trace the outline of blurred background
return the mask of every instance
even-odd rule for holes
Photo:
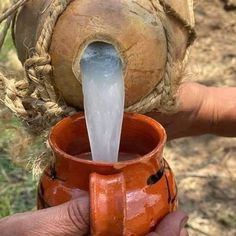
[[[168,143],[165,152],[165,156],[175,172],[178,184],[180,207],[186,211],[190,217],[188,227],[190,235],[236,236],[236,139],[216,137],[211,135],[197,137],[175,140]],[[196,81],[211,86],[236,86],[236,0],[197,0],[195,4],[196,26],[198,37],[191,51],[190,61],[188,67],[189,80]],[[20,121],[10,113],[8,109],[0,105],[0,217],[33,209],[35,208],[37,183],[37,177],[33,177],[32,169],[29,160],[36,156],[40,156],[44,149],[42,139],[31,137],[23,128]],[[21,66],[17,58],[10,35],[8,35],[3,49],[0,54],[0,70],[13,71],[21,76]],[[4,7],[8,0],[0,0],[0,10]]]

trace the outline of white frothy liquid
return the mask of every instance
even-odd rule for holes
[[[81,60],[81,66],[82,82],[84,98],[84,105],[86,121],[89,137],[91,149],[92,157],[94,161],[114,162],[118,162],[118,157],[123,116],[124,108],[124,85],[122,71],[122,62],[115,48],[110,44],[100,42],[96,42],[89,45],[86,49]]]

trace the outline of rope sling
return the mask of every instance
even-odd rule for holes
[[[51,58],[48,52],[50,47],[53,31],[59,17],[65,10],[72,0],[52,0],[49,6],[44,25],[40,33],[35,46],[34,51],[24,63],[25,77],[19,80],[7,78],[0,70],[0,80],[4,96],[3,103],[12,111],[25,122],[27,126],[35,130],[40,131],[49,128],[64,117],[76,113],[75,108],[68,106],[55,88],[52,81],[53,69],[51,63]],[[160,19],[164,30],[167,47],[167,57],[163,79],[153,89],[151,93],[144,97],[137,103],[125,109],[127,112],[133,112],[146,113],[155,110],[167,113],[175,112],[178,106],[177,100],[175,96],[179,84],[181,79],[184,63],[177,63],[173,62],[173,50],[174,40],[173,33],[169,24],[168,17],[172,17],[185,28],[188,34],[188,39],[187,48],[191,45],[196,38],[196,34],[193,27],[177,12],[168,4],[163,0],[150,0],[152,6],[155,11],[155,15]],[[26,4],[28,0],[20,0],[12,3],[10,7],[3,11],[0,17],[0,24],[4,24],[3,29],[0,35],[0,48],[2,47],[7,33],[11,25],[14,28],[17,12]]]

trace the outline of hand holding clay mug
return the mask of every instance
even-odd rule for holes
[[[196,128],[192,129],[194,122],[201,121],[210,124],[212,115],[211,111],[213,106],[218,112],[218,122],[215,122],[214,126],[212,127],[216,133],[227,136],[236,136],[236,129],[232,128],[236,121],[235,107],[236,95],[235,88],[208,88],[198,84],[188,83],[183,85],[180,95],[180,99],[183,105],[181,112],[174,116],[169,116],[168,123],[164,123],[171,138],[187,135],[186,131],[178,133],[175,136],[168,127],[177,127],[177,123],[185,121],[188,126],[188,135],[199,133],[204,133],[204,129],[199,128],[198,133]],[[87,233],[89,229],[89,207],[88,198],[82,196],[80,199],[71,201],[59,206],[38,211],[19,214],[10,217],[4,218],[0,221],[0,231],[2,236],[21,235],[54,235],[58,236],[65,235],[75,235],[79,236]],[[182,213],[177,211],[166,216],[157,227],[155,232],[149,233],[149,236],[167,236],[171,235],[175,236],[186,236],[187,232],[182,229],[188,218]],[[196,103],[193,101],[198,101],[198,104],[202,104],[202,110],[196,109]],[[153,112],[152,116],[158,118],[163,118],[165,115],[155,114]],[[189,113],[194,114],[201,114],[201,116],[193,116],[191,121]],[[191,87],[191,99],[187,96],[187,92]],[[219,94],[220,93],[224,99],[218,100]],[[214,92],[207,93],[204,91],[210,90]],[[205,100],[200,99],[205,97]],[[183,116],[180,115],[182,112]]]
[[[89,202],[87,196],[79,198],[81,199],[71,201],[62,205],[51,208],[38,211],[19,214],[9,217],[0,220],[0,227],[1,235],[4,236],[30,235],[35,236],[47,235],[50,236],[52,235],[57,236],[81,236],[86,235],[89,231]],[[154,232],[148,234],[148,236],[188,236],[187,231],[183,228],[188,218],[183,212],[177,211],[177,212],[169,214],[157,227]]]
[[[21,93],[11,97],[6,91],[5,97],[6,105],[34,126],[47,127],[47,123],[54,123],[55,119],[70,115],[76,110],[84,108],[80,65],[83,52],[89,44],[103,42],[114,46],[122,59],[125,88],[125,105],[126,111],[146,113],[157,120],[162,120],[170,139],[185,136],[212,133],[231,136],[235,134],[235,89],[216,89],[194,84],[183,84],[179,91],[180,109],[178,113],[169,116],[152,112],[157,110],[169,112],[176,112],[176,79],[181,73],[181,69],[177,69],[176,65],[183,61],[188,47],[194,40],[193,1],[147,1],[144,8],[141,1],[106,1],[98,0],[96,8],[93,1],[51,1],[29,1],[29,2],[17,15],[13,29],[18,55],[26,69],[27,83],[17,83],[17,89],[23,87],[28,98],[22,101]],[[89,231],[89,220],[91,224],[91,235],[113,235],[186,236],[187,232],[182,229],[187,219],[183,213],[176,211],[177,203],[177,192],[172,172],[162,156],[162,152],[166,138],[162,128],[150,125],[153,121],[143,117],[149,124],[129,115],[121,146],[121,152],[138,155],[136,159],[110,164],[98,163],[83,159],[82,154],[89,153],[85,122],[77,122],[77,117],[69,117],[57,127],[59,131],[54,133],[50,143],[55,155],[55,162],[45,170],[39,185],[38,198],[38,208],[42,210],[17,215],[0,220],[0,231],[2,235],[86,235]],[[84,192],[90,193],[90,215],[88,198],[82,196]],[[35,48],[31,54],[26,49],[25,38],[28,38],[27,49]],[[149,233],[159,222],[155,232]],[[52,16],[54,20],[45,21]]]
[[[38,209],[42,209],[59,205],[74,199],[80,198],[83,194],[89,194],[90,198],[90,227],[92,235],[111,235],[115,236],[126,235],[144,236],[153,230],[154,227],[167,215],[177,209],[177,189],[173,174],[167,162],[163,157],[163,150],[166,139],[165,131],[159,123],[144,115],[125,113],[123,121],[119,150],[119,162],[113,162],[95,161],[91,160],[91,151],[85,117],[83,113],[79,113],[73,116],[65,118],[52,128],[49,137],[49,144],[52,149],[54,160],[44,171],[39,182],[38,193]]]

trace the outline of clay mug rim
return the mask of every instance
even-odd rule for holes
[[[166,142],[167,138],[166,132],[163,126],[157,121],[145,115],[144,115],[137,113],[131,113],[125,112],[124,114],[124,118],[122,119],[132,119],[141,120],[147,124],[149,124],[153,129],[157,131],[156,133],[159,135],[159,141],[155,147],[149,152],[139,157],[129,160],[114,162],[108,162],[98,161],[88,160],[73,156],[73,155],[69,154],[63,150],[58,146],[57,141],[54,136],[54,134],[60,126],[62,126],[67,120],[71,119],[71,123],[77,119],[85,119],[85,115],[84,112],[79,112],[74,115],[67,117],[60,121],[53,127],[52,128],[49,134],[49,138],[48,140],[50,147],[54,150],[52,151],[56,153],[61,156],[62,156],[67,159],[70,159],[74,161],[97,166],[105,166],[109,167],[120,164],[128,166],[136,163],[140,161],[144,161],[149,158],[153,156],[161,150],[162,150]]]

